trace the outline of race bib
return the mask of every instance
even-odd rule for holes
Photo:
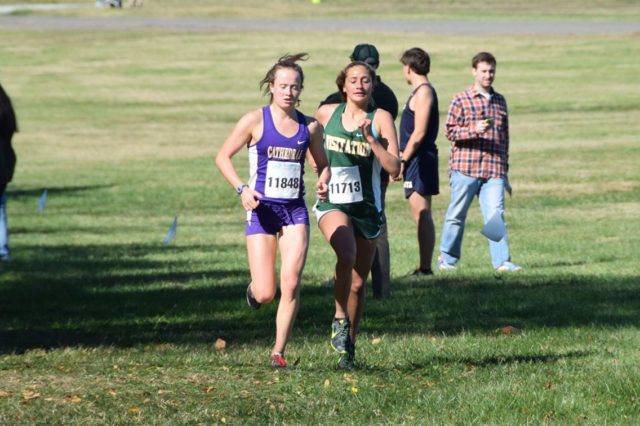
[[[272,160],[267,162],[267,167],[265,185],[265,196],[269,198],[288,199],[298,199],[301,185],[301,167],[300,163],[276,161]]]
[[[329,185],[329,202],[336,204],[345,204],[359,202],[363,200],[362,185],[358,166],[351,166],[349,167],[331,167],[331,177]]]

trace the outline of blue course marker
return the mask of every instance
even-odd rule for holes
[[[46,188],[40,197],[38,204],[38,211],[41,213],[43,213],[46,202],[47,201],[48,191]]]
[[[165,238],[163,241],[163,245],[168,245],[174,238],[176,234],[178,221],[177,216],[175,216],[172,224],[169,229]]]

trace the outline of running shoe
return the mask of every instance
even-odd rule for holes
[[[248,306],[252,309],[256,310],[260,308],[261,304],[257,302],[253,295],[251,291],[251,284],[249,284],[247,288],[246,295],[246,299]]]
[[[505,261],[500,267],[496,268],[496,272],[502,273],[511,272],[520,272],[524,269],[523,268],[517,265],[516,265],[509,261]]]
[[[346,353],[351,342],[349,336],[350,322],[348,318],[344,318],[340,319],[334,318],[332,323],[331,344],[332,348],[336,351],[342,354]]]
[[[279,352],[275,352],[271,357],[271,365],[276,368],[286,368],[287,366],[287,362],[285,359],[283,354]]]
[[[337,367],[342,370],[352,370],[355,366],[356,362],[356,358],[355,347],[354,350],[343,354],[340,354],[340,358],[338,359],[338,363]]]
[[[439,256],[437,260],[438,269],[441,271],[453,271],[457,269],[457,267],[453,264],[448,263],[443,257],[444,256]]]

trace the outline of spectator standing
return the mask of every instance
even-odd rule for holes
[[[12,146],[12,140],[13,136],[18,130],[16,115],[10,98],[0,84],[0,261],[6,261],[10,260],[9,242],[9,236],[6,209],[6,188],[8,183],[11,182],[14,172],[16,163],[16,156]]]
[[[401,171],[404,182],[404,196],[408,201],[413,219],[417,227],[417,237],[419,249],[419,265],[412,275],[417,276],[433,275],[431,266],[435,242],[435,229],[431,211],[432,195],[439,194],[438,159],[438,151],[436,142],[439,126],[438,97],[428,78],[430,67],[430,57],[423,49],[415,47],[404,52],[400,60],[403,65],[403,76],[412,89],[402,113],[399,133],[401,157]]]
[[[509,126],[506,99],[493,89],[493,84],[497,65],[495,57],[487,52],[480,52],[473,57],[471,70],[474,81],[471,87],[455,95],[449,107],[446,125],[446,134],[451,143],[449,162],[451,200],[447,211],[441,240],[440,255],[437,262],[440,270],[455,270],[460,257],[465,221],[468,209],[475,196],[478,197],[485,224],[496,214],[504,223],[504,192],[508,187]],[[522,271],[521,267],[511,262],[508,240],[506,233],[500,241],[488,240],[493,267],[496,272],[513,272]]]

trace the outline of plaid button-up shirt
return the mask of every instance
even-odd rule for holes
[[[509,135],[507,107],[505,97],[494,91],[489,99],[472,87],[455,95],[449,107],[446,125],[446,136],[452,142],[449,160],[449,171],[457,171],[469,176],[486,179],[503,177],[507,175],[508,169]],[[475,131],[476,121],[492,118],[495,123],[484,133],[479,135]]]

